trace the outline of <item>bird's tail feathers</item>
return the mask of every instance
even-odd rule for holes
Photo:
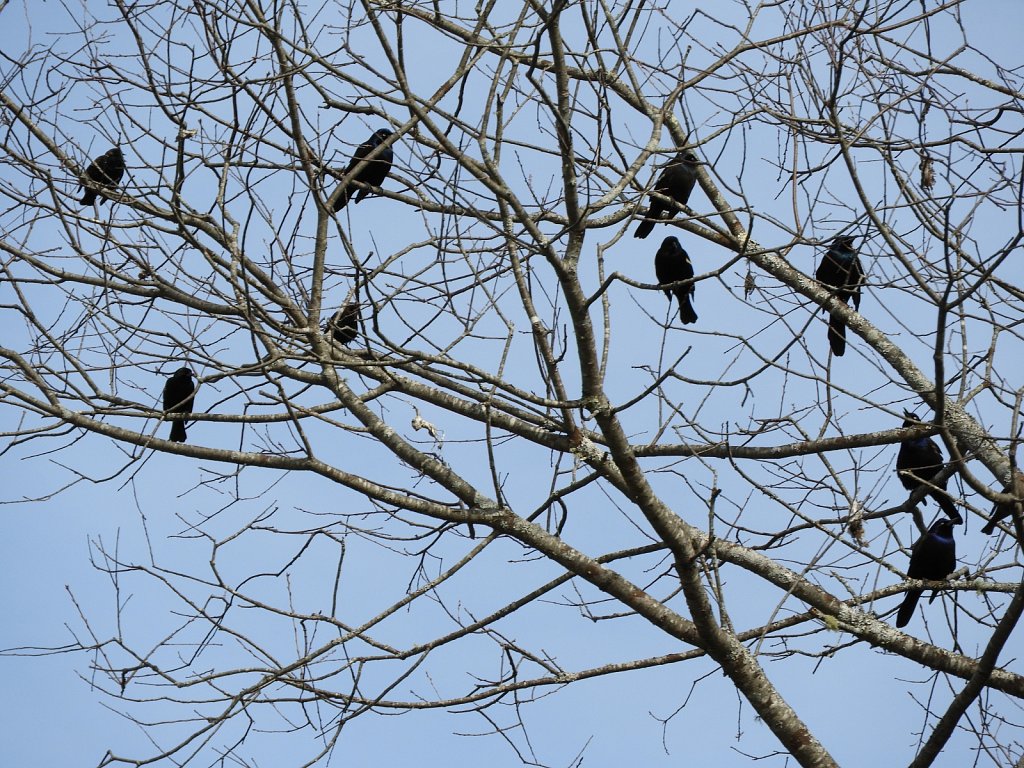
[[[907,592],[903,602],[900,607],[897,615],[896,624],[896,628],[901,628],[908,624],[913,615],[919,600],[924,591],[917,589],[912,589]]]
[[[335,202],[333,208],[334,212],[337,212],[345,208],[349,200],[349,191],[347,187],[341,190],[336,201]]]
[[[844,355],[846,348],[846,324],[844,320],[836,314],[832,314],[829,321],[828,336],[831,349],[834,355],[838,357]]]
[[[690,300],[686,297],[685,297],[679,301],[679,307],[680,319],[683,324],[693,324],[698,320],[698,316],[692,306]]]
[[[646,238],[653,230],[655,223],[653,220],[646,220],[641,222],[634,233],[634,237],[642,239]]]
[[[1012,515],[1013,509],[1013,503],[1007,504],[996,504],[993,508],[991,515],[987,523],[982,527],[981,532],[987,536],[993,533],[998,522]]]

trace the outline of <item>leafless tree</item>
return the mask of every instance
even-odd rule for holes
[[[662,665],[677,679],[679,708],[710,666],[780,743],[779,764],[838,765],[830,746],[778,684],[810,658],[820,665],[867,664],[894,655],[924,718],[919,740],[893,761],[928,766],[955,736],[996,766],[1020,760],[1024,676],[999,661],[1024,605],[1019,566],[1020,516],[1005,519],[993,538],[977,533],[1012,474],[1021,413],[1023,71],[1001,65],[960,2],[735,3],[680,18],[672,4],[601,0],[453,3],[387,0],[303,5],[285,0],[110,1],[38,15],[38,5],[0,4],[6,22],[24,31],[24,50],[6,52],[3,65],[2,268],[4,462],[23,457],[67,500],[90,481],[135,494],[146,516],[176,514],[176,532],[129,553],[97,539],[94,554],[117,594],[117,618],[81,612],[74,649],[89,652],[93,684],[154,736],[150,754],[122,754],[115,743],[101,764],[250,765],[265,738],[288,739],[295,766],[325,761],[352,719],[424,708],[473,714],[529,764],[548,764],[529,747],[529,703],[549,691]],[[892,627],[912,545],[935,506],[905,493],[892,470],[898,442],[916,433],[933,435],[952,459],[950,488],[968,523],[959,535],[959,569],[937,603],[922,606],[906,634]],[[699,190],[647,241],[632,238],[661,166],[683,146],[699,156]],[[672,233],[692,257],[699,322],[684,329],[654,281],[653,252]],[[355,147],[383,127],[395,164],[381,187],[335,214],[332,205]],[[854,235],[866,272],[861,313],[836,301],[812,276],[835,235]],[[114,145],[124,150],[126,176],[85,207],[76,192],[84,167]],[[159,395],[168,376],[184,364],[198,377],[194,414],[166,417]],[[600,654],[547,632],[553,611],[568,630],[598,637],[628,625],[637,643]],[[349,347],[323,325],[347,301],[361,312]],[[846,317],[849,344],[842,359],[829,354],[827,310]],[[170,417],[189,420],[188,442],[170,442]],[[918,413],[924,426],[901,430],[904,408]],[[869,729],[882,710],[858,713],[855,728]],[[818,705],[846,718],[841,695]]]

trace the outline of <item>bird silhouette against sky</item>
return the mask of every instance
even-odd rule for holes
[[[165,412],[172,414],[187,414],[193,412],[195,385],[192,378],[192,371],[187,367],[181,367],[166,382],[163,392],[163,408]],[[184,418],[172,421],[170,441],[184,443],[187,438]]]
[[[697,167],[700,161],[692,150],[685,150],[677,153],[665,167],[655,183],[654,192],[670,198],[681,205],[686,205],[697,179]],[[652,193],[649,210],[644,214],[646,220],[641,222],[635,232],[634,237],[645,238],[652,232],[656,221],[667,221],[676,215],[677,207],[658,199]]]
[[[360,306],[354,299],[345,303],[323,327],[325,333],[330,331],[334,340],[347,347],[356,337],[358,330],[358,323],[360,319]]]
[[[907,574],[909,579],[916,579],[937,581],[946,579],[955,569],[956,561],[953,521],[943,518],[934,522],[927,532],[923,534],[913,546]],[[897,613],[896,626],[900,628],[904,627],[912,617],[918,602],[923,593],[923,589],[909,589]],[[933,601],[936,595],[934,590],[928,602]]]
[[[859,310],[861,295],[861,287],[864,277],[863,269],[856,250],[853,246],[854,238],[848,235],[840,235],[835,238],[830,246],[816,272],[816,279],[826,287],[840,301],[848,305],[852,298],[854,308]],[[846,349],[846,322],[837,314],[831,313],[829,322],[828,337],[831,349],[835,356],[843,356]]]
[[[664,239],[655,256],[655,272],[659,285],[665,285],[684,280],[691,280],[694,276],[694,271],[688,255],[674,235]],[[670,288],[664,288],[664,292],[670,303],[674,294],[678,302],[680,319],[683,324],[695,323],[698,317],[692,306],[691,298],[695,293],[695,283]]]
[[[945,490],[949,479],[936,480],[936,477],[945,466],[941,449],[934,440],[926,436],[908,438],[901,442],[896,462],[896,471],[901,483],[907,490],[912,492],[923,485],[929,487],[928,493],[939,505],[947,516],[956,524],[961,524],[963,520],[952,499]],[[905,411],[905,419],[902,426],[906,428],[922,424],[916,414]]]
[[[369,194],[373,187],[380,187],[390,172],[393,161],[393,152],[390,146],[378,152],[375,157],[362,167],[348,183],[342,185],[332,208],[336,212],[344,208],[351,197],[356,204]],[[374,150],[393,134],[391,130],[378,128],[369,139],[358,147],[345,171],[345,175],[352,173],[360,163]],[[355,194],[351,192],[355,187]]]
[[[125,164],[122,152],[119,147],[114,147],[93,161],[86,169],[80,181],[79,188],[85,190],[82,198],[79,202],[84,206],[92,205],[97,198],[99,189],[113,190],[118,185],[125,171]],[[107,198],[99,197],[101,205]]]

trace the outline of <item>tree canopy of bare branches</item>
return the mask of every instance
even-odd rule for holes
[[[0,4],[8,39],[1,69],[0,408],[6,501],[74,505],[98,489],[107,502],[85,511],[99,519],[122,508],[125,542],[95,536],[91,556],[115,597],[113,613],[71,585],[70,641],[8,630],[4,664],[47,653],[74,653],[94,692],[147,735],[129,750],[112,738],[97,765],[263,765],[266,750],[284,750],[273,764],[307,766],[345,758],[358,723],[387,722],[391,734],[431,712],[431,729],[484,735],[502,764],[600,765],[609,736],[546,735],[546,723],[571,720],[592,696],[636,715],[617,737],[673,764],[698,749],[708,765],[757,756],[774,765],[833,766],[884,753],[888,764],[1014,765],[1024,758],[1024,675],[1009,644],[1023,607],[1020,514],[1006,516],[990,537],[979,532],[994,503],[1020,512],[1009,487],[1021,428],[1024,72],[987,12],[964,2],[723,3],[711,13],[682,4],[603,0],[496,2],[216,0]],[[901,440],[934,438],[949,463],[940,475],[966,523],[956,529],[958,568],[901,632],[894,627],[912,545],[939,510],[923,486],[907,496],[893,467]],[[654,276],[654,256],[664,237],[677,236],[692,262],[695,323],[684,325]],[[814,277],[836,237],[851,236],[864,271],[857,308]],[[682,149],[696,154],[697,184],[683,206],[662,194],[659,174]],[[672,213],[644,240],[632,237],[652,198]],[[126,172],[89,171],[84,205],[80,185],[89,163],[120,147]],[[842,686],[874,685],[879,705],[851,710]],[[829,351],[829,314],[846,323],[845,355]],[[862,743],[888,720],[904,730],[899,742]],[[194,406],[186,389],[163,387],[181,367],[195,373]],[[384,181],[363,169],[394,156]],[[172,422],[188,422],[187,441],[171,441]]]

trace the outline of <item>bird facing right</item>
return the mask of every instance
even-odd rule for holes
[[[192,378],[193,372],[187,367],[181,367],[166,382],[163,392],[163,408],[165,412],[173,414],[187,414],[193,412],[195,385]],[[170,441],[184,443],[187,437],[184,419],[173,420],[171,430]]]
[[[363,167],[348,183],[341,187],[333,207],[334,212],[338,212],[346,206],[351,196],[357,204],[370,192],[372,187],[380,187],[390,171],[393,163],[393,150],[389,147],[378,152],[375,158],[367,163]],[[345,175],[350,174],[360,162],[392,135],[392,131],[382,128],[374,132],[369,139],[358,147],[345,171]],[[353,186],[357,187],[354,196],[351,191]]]
[[[689,256],[675,236],[669,236],[664,239],[655,257],[655,272],[659,285],[665,285],[684,280],[692,280],[694,272]],[[679,304],[680,321],[684,324],[696,323],[698,317],[692,306],[691,298],[695,293],[695,283],[670,288],[664,288],[664,292],[670,303],[674,294]]]
[[[697,180],[697,167],[700,161],[692,150],[685,150],[677,153],[665,167],[655,183],[654,192],[670,198],[681,205],[686,204]],[[657,221],[666,221],[674,216],[677,209],[659,200],[652,194],[649,210],[644,215],[646,220],[642,221],[634,233],[634,237],[644,239],[651,233]]]
[[[954,524],[961,524],[963,520],[952,499],[945,490],[948,479],[937,481],[935,478],[945,466],[941,449],[934,440],[926,436],[908,438],[900,443],[900,447],[896,462],[897,475],[905,489],[912,492],[922,486],[929,486],[928,493],[938,504]],[[905,411],[904,429],[918,425],[922,423],[915,413]]]
[[[93,161],[86,169],[80,181],[79,189],[85,188],[85,192],[79,203],[84,206],[92,205],[97,198],[99,188],[111,190],[119,183],[125,171],[125,164],[123,155],[119,147],[114,147]],[[100,197],[100,205],[104,202],[105,198]]]
[[[856,250],[853,245],[855,238],[846,234],[835,237],[816,272],[816,279],[821,283],[840,301],[848,305],[852,298],[855,309],[859,310],[864,272]],[[846,322],[837,314],[830,314],[828,337],[831,349],[835,356],[843,356],[846,348]]]
[[[359,304],[353,300],[345,303],[323,327],[324,333],[331,332],[333,339],[344,346],[348,346],[356,337],[358,332],[358,323],[361,316]]]
[[[937,581],[946,579],[956,568],[955,542],[953,531],[953,521],[946,519],[939,519],[931,525],[928,531],[920,537],[913,547],[907,572],[908,578]],[[918,602],[923,593],[922,589],[909,589],[897,613],[896,626],[900,628],[904,627],[912,617]],[[936,595],[934,591],[929,600],[930,604]]]

